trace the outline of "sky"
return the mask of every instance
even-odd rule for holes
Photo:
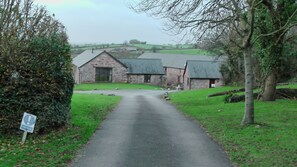
[[[55,18],[62,22],[66,28],[69,39],[71,44],[87,44],[120,43],[133,39],[137,39],[152,44],[175,44],[181,42],[181,38],[169,32],[164,30],[164,20],[154,19],[143,13],[141,14],[135,12],[128,8],[130,0],[35,0],[35,3],[45,6],[50,14],[55,14]]]

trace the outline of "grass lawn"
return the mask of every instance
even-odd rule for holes
[[[15,136],[0,136],[0,167],[25,166],[47,166],[51,167],[55,166],[67,166],[67,164],[75,155],[78,149],[80,149],[82,145],[86,144],[89,139],[111,109],[120,101],[120,97],[116,96],[111,96],[79,94],[74,94],[72,100],[72,112],[71,125],[67,128],[41,136],[37,136],[29,134],[25,145],[20,145],[22,134]]]
[[[161,50],[157,52],[161,53],[176,54],[183,54],[198,55],[209,55],[213,54],[205,50],[197,49],[179,49],[175,50],[175,49],[173,50]]]
[[[151,85],[141,84],[137,84],[119,83],[92,83],[88,84],[83,84],[75,85],[74,90],[107,90],[120,89],[118,90],[125,89],[141,89],[152,90],[161,89],[160,87]]]
[[[170,94],[173,103],[176,104],[179,109],[187,115],[197,120],[214,139],[223,146],[232,161],[240,166],[261,166],[265,167],[278,166],[297,166],[297,100],[278,100],[274,102],[267,102],[255,101],[255,120],[256,124],[246,127],[242,127],[240,124],[243,116],[244,108],[244,103],[242,102],[238,103],[226,104],[223,101],[224,96],[207,98],[208,94],[234,89],[231,87],[225,87],[221,88],[206,89],[174,93]],[[290,86],[296,88],[296,85],[294,85]]]

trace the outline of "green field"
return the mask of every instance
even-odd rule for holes
[[[223,102],[224,96],[207,98],[207,95],[218,92],[234,89],[233,87],[222,87],[224,88],[205,89],[192,91],[188,91],[170,94],[173,103],[176,104],[179,109],[187,115],[197,120],[214,139],[223,146],[231,160],[239,166],[259,166],[263,167],[280,166],[297,166],[297,104],[296,100],[278,100],[274,102],[267,102],[255,101],[255,120],[256,124],[247,127],[243,127],[240,125],[244,110],[244,102],[238,103],[226,104]],[[290,87],[296,87],[296,84]]]
[[[91,136],[111,109],[119,102],[121,98],[117,96],[111,96],[80,94],[74,94],[72,100],[71,109],[71,123],[68,127],[52,133],[40,136],[29,134],[26,142],[23,146],[20,143],[22,135],[8,136],[0,136],[0,167],[27,166],[53,167],[62,166],[67,166],[67,163],[74,157],[81,146],[87,143]]]
[[[161,50],[157,52],[161,53],[176,54],[183,54],[198,55],[211,55],[213,54],[205,50],[197,49],[175,49],[173,50]]]
[[[91,83],[89,84],[83,84],[75,85],[74,90],[109,90],[120,89],[118,90],[127,89],[138,89],[153,90],[157,90],[161,89],[160,87],[151,85],[141,84],[137,84],[119,83]]]

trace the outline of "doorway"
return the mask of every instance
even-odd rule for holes
[[[215,79],[210,79],[209,86],[209,88],[214,88],[215,86]]]
[[[96,68],[96,72],[95,81],[98,82],[112,82],[112,68],[104,68],[98,67]]]

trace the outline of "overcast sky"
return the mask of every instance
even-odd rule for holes
[[[54,13],[56,18],[66,26],[70,41],[73,44],[98,43],[122,43],[131,39],[136,39],[154,44],[166,44],[170,43],[173,44],[181,42],[178,36],[169,35],[170,33],[163,30],[162,20],[157,20],[150,17],[145,14],[137,14],[128,8],[129,0],[34,0],[38,4],[44,5],[50,13]]]

